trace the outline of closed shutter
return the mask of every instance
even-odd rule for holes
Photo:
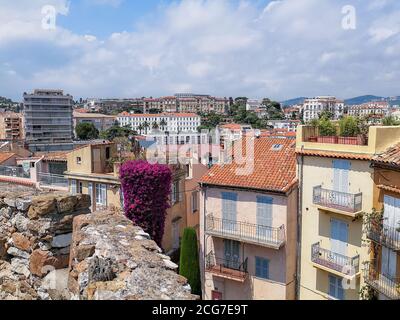
[[[75,180],[71,180],[71,193],[74,195],[78,194],[77,193],[77,181]]]
[[[331,251],[335,253],[340,254],[345,256],[347,252],[348,238],[348,225],[346,222],[334,219],[332,219],[331,222]],[[345,262],[343,261],[336,261],[339,263]]]
[[[339,192],[348,193],[349,185],[349,172],[351,165],[350,161],[342,160],[334,160],[333,163],[333,169],[334,167],[333,174],[334,190]]]
[[[237,213],[237,194],[233,193],[227,193],[223,192],[222,195],[222,207],[223,223],[223,227],[224,231],[230,232],[234,232],[236,231]]]
[[[272,241],[273,236],[271,226],[272,228],[272,213],[273,199],[269,197],[259,196],[257,198],[257,236],[260,237],[265,238],[264,240]]]

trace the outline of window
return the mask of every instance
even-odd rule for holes
[[[171,201],[172,205],[173,205],[180,201],[180,196],[179,181],[175,181],[172,186],[171,197]]]
[[[88,183],[88,195],[90,196],[91,200],[91,206],[93,203],[92,199],[93,197],[93,183]]]
[[[264,258],[256,257],[256,277],[264,279],[269,279],[269,260],[268,260]]]
[[[70,189],[72,194],[75,195],[76,195],[77,191],[77,181],[75,180],[71,180],[70,185]]]
[[[235,193],[223,192],[222,195],[222,211],[223,221],[222,226],[224,231],[227,232],[236,232],[237,226],[236,227],[237,221],[237,194]]]
[[[77,164],[79,164],[79,166],[82,162],[82,158],[80,157],[78,157],[76,158],[77,162],[76,160]]]
[[[344,289],[343,291],[342,282],[342,278],[331,275],[329,277],[329,296],[335,299],[342,300],[346,299],[345,298]]]
[[[110,151],[110,147],[107,147],[106,150],[106,159],[109,160],[111,156]]]
[[[106,207],[107,205],[107,186],[103,184],[96,184],[96,203],[97,205]]]
[[[198,191],[196,191],[192,193],[192,211],[193,213],[197,211],[198,211]]]
[[[77,192],[78,194],[82,194],[83,192],[83,184],[82,182],[78,182],[77,186],[78,188],[77,187]]]
[[[272,198],[263,196],[257,196],[257,236],[262,238],[265,240],[273,240],[273,235],[271,227],[272,227],[272,218],[273,200]]]

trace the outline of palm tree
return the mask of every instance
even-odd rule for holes
[[[148,130],[149,127],[150,129],[150,125],[146,120],[143,124],[143,127],[145,131],[145,134],[147,134]]]
[[[144,128],[142,124],[141,123],[138,127],[138,129],[140,133],[140,135],[141,135]]]
[[[163,131],[164,131],[166,126],[167,126],[167,121],[166,123],[165,119],[162,119],[160,123],[160,125]]]
[[[152,129],[156,130],[159,129],[159,126],[157,122],[155,122],[157,121],[153,122],[152,127]]]

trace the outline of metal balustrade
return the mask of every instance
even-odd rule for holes
[[[332,251],[321,248],[320,243],[315,243],[312,247],[311,258],[313,263],[314,263],[327,268],[347,275],[351,275],[356,274],[360,271],[359,267],[360,261],[360,256],[350,257],[340,254],[336,253]]]
[[[367,226],[367,238],[377,243],[396,251],[400,250],[400,226],[396,228],[396,227],[383,224],[375,223],[369,223]]]
[[[334,209],[351,213],[355,213],[362,210],[362,193],[354,194],[336,191],[322,188],[322,186],[315,186],[313,192],[313,203],[321,206]]]
[[[242,261],[237,257],[229,257],[221,258],[217,257],[212,251],[206,257],[206,270],[213,273],[224,276],[232,278],[236,278],[240,280],[244,280],[248,274],[247,266],[248,268],[248,257]]]
[[[386,296],[387,298],[395,300],[400,300],[400,278],[384,274],[375,269],[374,265],[367,263],[363,271],[364,277],[365,282],[367,283],[380,293]]]
[[[30,179],[30,170],[26,171],[21,167],[1,166],[0,167],[0,176],[15,177],[19,178]]]
[[[284,225],[278,228],[248,223],[217,218],[216,218],[211,214],[206,217],[206,233],[217,236],[223,237],[264,245],[271,246],[275,248],[280,248],[285,242],[285,229]]]
[[[48,174],[44,173],[39,173],[38,176],[38,180],[41,185],[46,186],[50,186],[63,188],[67,188],[69,187],[69,183],[67,178],[61,175]]]

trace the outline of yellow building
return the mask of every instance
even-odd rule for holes
[[[387,151],[373,158],[372,165],[375,169],[374,176],[374,207],[376,210],[376,216],[370,216],[366,223],[367,237],[370,241],[371,245],[371,262],[366,266],[364,275],[366,283],[374,290],[374,296],[381,300],[390,299],[400,299],[400,191],[400,144],[389,148]]]
[[[367,142],[362,139],[331,137],[327,140],[320,139],[317,129],[310,126],[299,126],[297,134],[297,142],[296,149],[298,161],[298,172],[300,192],[301,246],[301,257],[298,264],[299,282],[299,292],[301,300],[317,300],[321,299],[344,300],[355,300],[360,298],[359,293],[365,282],[362,274],[363,264],[369,261],[368,247],[365,243],[365,237],[363,231],[363,213],[372,212],[374,188],[374,170],[371,166],[371,161],[374,156],[381,153],[400,140],[400,127],[370,127]]]
[[[117,149],[116,145],[112,143],[90,144],[77,149],[67,154],[67,171],[65,174],[69,181],[69,189],[72,194],[81,193],[90,195],[92,199],[92,211],[100,210],[108,208],[122,208],[122,196],[120,190],[119,174],[117,166],[111,161],[116,159]]]

